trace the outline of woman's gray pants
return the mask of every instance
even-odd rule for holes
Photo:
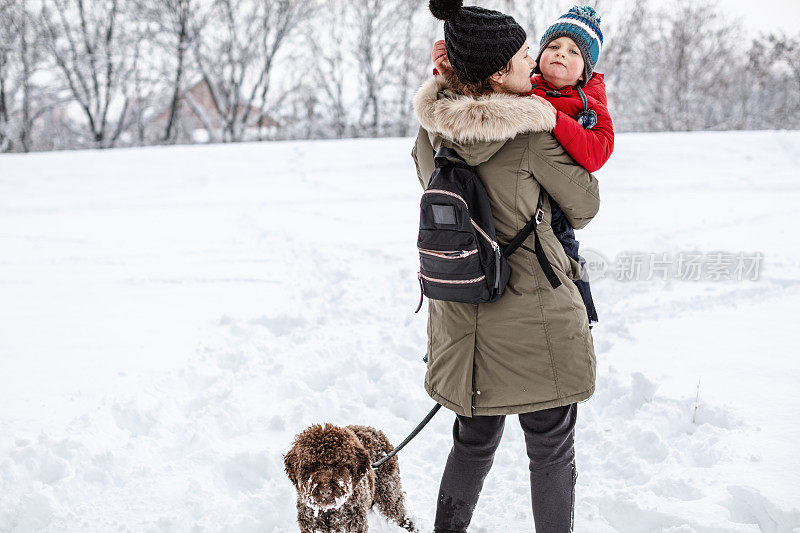
[[[577,403],[518,415],[524,432],[530,472],[531,497],[536,533],[562,533],[572,531],[573,527],[576,471],[574,448],[574,430],[576,421]],[[492,465],[495,451],[501,439],[506,415],[465,417],[458,414],[453,429],[454,444],[447,461],[440,486],[435,523],[435,533],[464,533],[470,523],[484,480]]]

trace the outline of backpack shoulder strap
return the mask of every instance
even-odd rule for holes
[[[537,209],[534,215],[526,224],[509,243],[503,251],[503,255],[507,257],[514,253],[535,229],[535,226],[539,224],[543,219],[543,212],[542,208],[543,202],[543,189],[540,188],[540,192],[537,203]]]
[[[457,163],[466,166],[468,166],[464,158],[459,155],[454,149],[442,146],[438,150],[434,150],[434,160],[437,166],[443,166],[449,163],[449,159],[453,159],[457,161]]]
[[[544,189],[540,188],[540,192],[537,204],[537,209],[534,215],[509,243],[503,251],[503,255],[507,258],[517,250],[528,237],[532,233],[534,233],[535,244],[534,251],[538,261],[552,288],[556,288],[561,285],[561,281],[555,273],[550,263],[547,258],[539,238],[538,234],[535,230],[536,226],[542,222],[544,213],[542,208],[543,202]]]

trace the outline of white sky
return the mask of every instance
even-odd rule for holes
[[[794,35],[800,32],[800,0],[719,0],[719,6],[724,9],[730,9],[731,15],[741,18],[745,29],[757,34],[763,31],[783,31],[790,35]]]

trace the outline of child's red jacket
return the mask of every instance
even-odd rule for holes
[[[595,73],[583,89],[588,107],[597,113],[597,124],[591,129],[585,129],[577,123],[576,118],[583,109],[582,101],[575,87],[568,86],[558,90],[537,74],[532,78],[533,88],[529,94],[543,97],[553,105],[558,112],[556,125],[552,133],[568,154],[580,165],[590,172],[596,171],[606,163],[613,151],[614,135],[612,120],[607,108],[607,102],[603,74]]]
[[[581,166],[589,172],[597,172],[607,161],[613,152],[614,138],[613,123],[607,108],[607,100],[603,73],[594,73],[583,90],[587,100],[587,107],[597,113],[597,123],[592,129],[585,129],[577,123],[576,117],[583,109],[582,101],[575,87],[568,86],[558,90],[538,74],[530,78],[534,88],[527,94],[543,97],[553,105],[557,111],[557,123],[552,133],[568,154]],[[439,75],[438,70],[434,68],[433,75]]]

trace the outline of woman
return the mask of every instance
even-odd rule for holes
[[[435,77],[424,84],[414,97],[415,113],[422,124],[412,153],[423,188],[434,170],[433,151],[443,146],[455,149],[476,170],[488,192],[499,242],[505,246],[535,213],[540,186],[546,190],[543,222],[536,227],[543,248],[562,284],[552,290],[533,252],[534,235],[508,259],[513,272],[503,295],[497,302],[477,305],[435,300],[429,301],[428,358],[425,388],[433,399],[455,412],[454,441],[441,481],[435,521],[436,533],[465,532],[502,434],[506,414],[518,414],[525,436],[530,465],[531,497],[537,533],[571,531],[574,513],[575,459],[573,442],[577,402],[590,398],[595,388],[595,355],[586,310],[573,280],[580,278],[581,265],[567,256],[552,231],[548,194],[560,205],[575,229],[585,227],[599,209],[598,183],[595,178],[573,162],[549,132],[555,124],[555,110],[543,99],[521,97],[531,90],[530,71],[535,64],[528,54],[525,31],[510,16],[476,7],[461,7],[461,2],[431,0],[431,12],[444,23],[447,52],[455,77]]]

